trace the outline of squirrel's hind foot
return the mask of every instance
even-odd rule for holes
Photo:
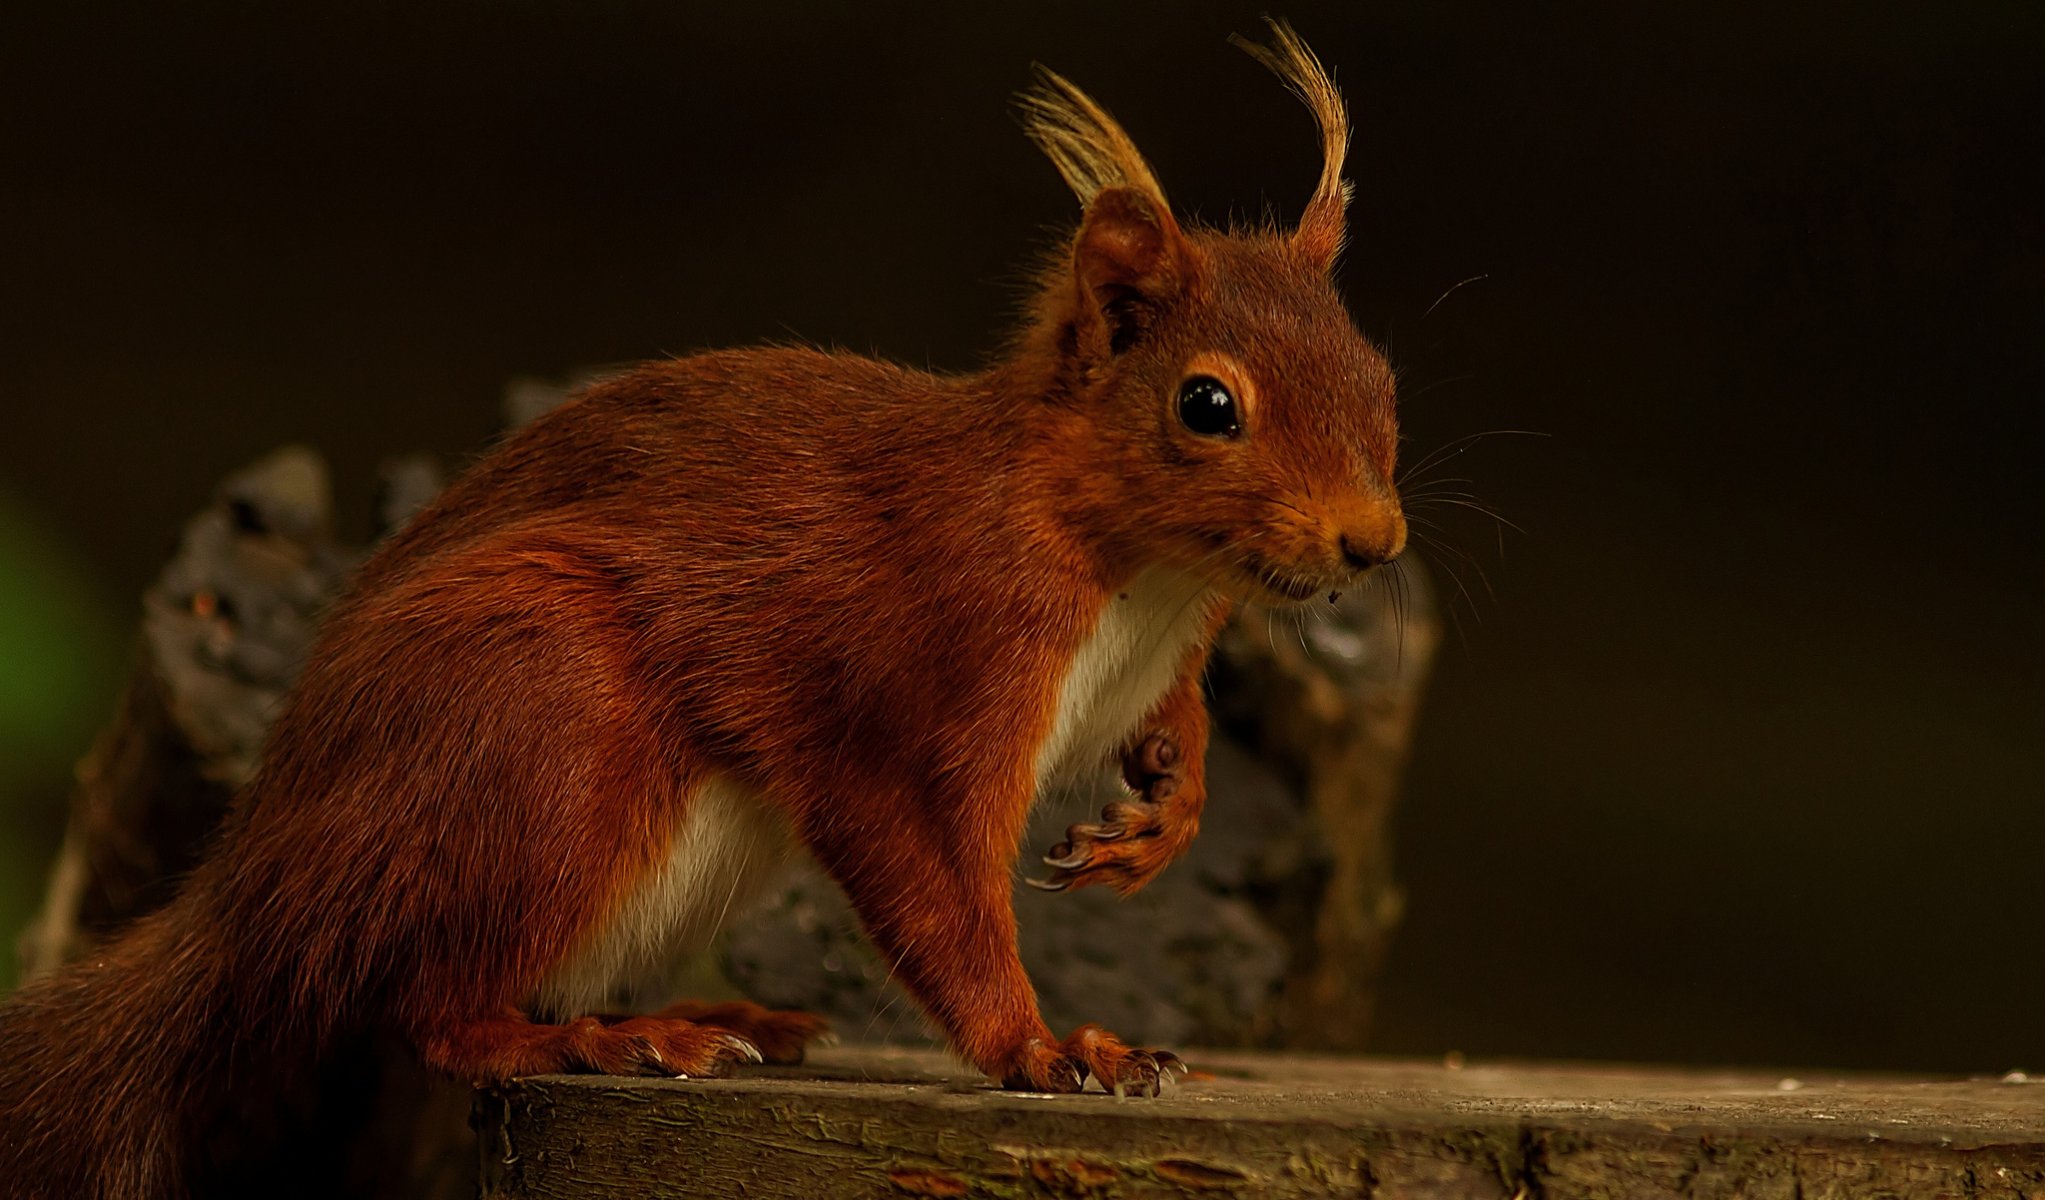
[[[654,1013],[655,1018],[686,1021],[725,1030],[744,1039],[757,1048],[767,1064],[788,1065],[802,1063],[808,1044],[829,1045],[834,1039],[827,1021],[813,1014],[792,1010],[773,1010],[749,1001],[740,1000],[723,1002],[680,1001]]]
[[[420,1041],[428,1064],[449,1074],[481,1084],[502,1082],[513,1078],[550,1073],[587,1073],[685,1078],[723,1077],[739,1062],[762,1062],[765,1054],[745,1036],[719,1026],[656,1016],[610,1018],[587,1016],[562,1024],[538,1024],[516,1012],[470,1022]]]

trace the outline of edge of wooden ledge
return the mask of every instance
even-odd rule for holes
[[[692,1081],[581,1076],[535,1076],[479,1095],[484,1196],[499,1200],[695,1196],[1147,1196],[1180,1195],[1436,1197],[1747,1196],[1802,1198],[1966,1196],[2002,1200],[2045,1198],[2045,1084],[1824,1073],[1798,1083],[1770,1074],[1588,1065],[1439,1063],[1213,1052],[1188,1056],[1197,1073],[1156,1100],[1103,1095],[1039,1096],[998,1091],[936,1051],[840,1047],[799,1068],[754,1068],[729,1079]]]

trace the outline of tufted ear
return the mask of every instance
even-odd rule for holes
[[[1140,336],[1159,308],[1177,294],[1186,258],[1183,235],[1162,202],[1133,187],[1111,187],[1098,192],[1089,204],[1073,249],[1073,276],[1078,289],[1083,328],[1090,325],[1112,353],[1122,352]]]
[[[1346,237],[1346,209],[1353,188],[1342,176],[1350,129],[1345,106],[1330,74],[1302,39],[1284,21],[1268,18],[1274,37],[1272,46],[1257,45],[1237,36],[1230,39],[1281,78],[1312,111],[1320,133],[1323,163],[1317,186],[1304,211],[1292,239],[1301,253],[1323,270],[1331,270]]]
[[[1189,257],[1187,244],[1156,178],[1124,130],[1098,103],[1060,75],[1040,67],[1038,85],[1018,98],[1026,132],[1049,157],[1086,208],[1082,225],[1073,245],[1071,267],[1077,291],[1075,325],[1083,340],[1110,354],[1125,350],[1140,334],[1157,309],[1181,287]]]

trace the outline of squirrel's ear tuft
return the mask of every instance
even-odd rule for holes
[[[1182,281],[1186,258],[1181,234],[1169,211],[1145,192],[1134,187],[1116,186],[1100,190],[1091,200],[1073,248],[1073,273],[1081,309],[1082,327],[1096,331],[1110,353],[1119,353],[1133,343],[1150,321],[1156,309],[1176,292]]]
[[[1293,235],[1293,242],[1305,256],[1325,269],[1332,267],[1345,239],[1347,206],[1352,186],[1341,177],[1350,133],[1346,109],[1332,78],[1309,47],[1284,21],[1267,18],[1274,34],[1272,46],[1260,45],[1232,35],[1230,40],[1280,77],[1312,111],[1321,135],[1323,162],[1320,178]]]
[[[1130,188],[1144,194],[1161,212],[1169,213],[1165,197],[1153,173],[1126,133],[1104,109],[1071,82],[1039,64],[1037,85],[1016,97],[1026,134],[1044,151],[1083,205],[1091,205],[1097,195],[1108,188]]]

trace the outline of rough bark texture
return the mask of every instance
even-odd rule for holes
[[[213,504],[187,521],[177,554],[144,594],[141,636],[113,720],[80,764],[66,835],[41,914],[23,935],[20,950],[25,977],[55,967],[123,921],[159,906],[193,862],[233,793],[250,776],[269,716],[294,676],[320,610],[355,561],[332,537],[330,491],[323,462],[309,451],[293,448],[278,452],[223,482]]]
[[[1018,1095],[991,1090],[933,1053],[869,1048],[828,1052],[811,1068],[753,1069],[732,1080],[666,1081],[544,1076],[481,1096],[484,1196],[499,1200],[760,1196],[1127,1197],[1203,1194],[1267,1197],[1362,1196],[1380,1200],[1753,1197],[1757,1200],[1930,1200],[1935,1197],[2023,1200],[2045,1196],[2045,1084],[1851,1078],[1787,1085],[1774,1076],[1556,1067],[1466,1067],[1216,1054],[1193,1056],[1197,1074],[1156,1101]]]

